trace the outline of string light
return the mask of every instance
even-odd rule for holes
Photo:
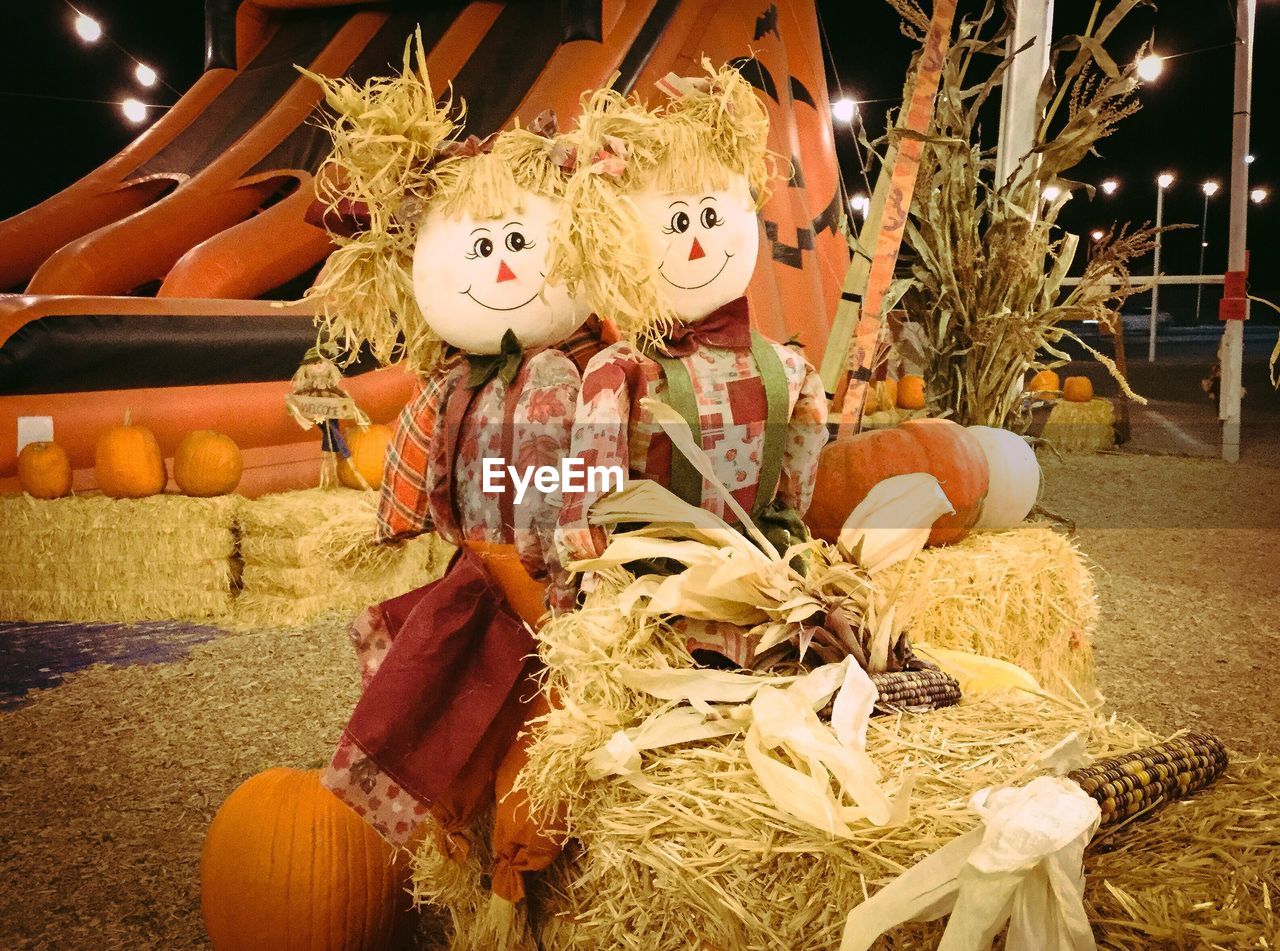
[[[869,209],[869,198],[864,194],[860,193],[853,196],[850,200],[851,207],[854,212],[865,216]]]
[[[1149,82],[1156,80],[1163,73],[1164,63],[1163,58],[1153,53],[1141,58],[1137,64],[1137,74],[1143,80]]]
[[[832,104],[831,110],[833,119],[843,124],[848,124],[852,123],[858,112],[858,104],[852,99],[847,97],[843,97]]]
[[[1261,204],[1266,201],[1269,196],[1269,191],[1265,188],[1259,187],[1254,189],[1250,193],[1250,199],[1256,204]]]
[[[83,13],[78,13],[74,23],[74,29],[81,39],[88,43],[94,43],[102,37],[103,32],[100,23],[91,17]]]
[[[1044,200],[1051,202],[1055,201],[1062,195],[1062,189],[1056,185],[1049,185],[1044,188],[1042,193]]]
[[[135,77],[140,84],[145,87],[151,87],[155,85],[158,79],[158,75],[154,69],[142,63],[138,63],[135,68]]]
[[[1104,235],[1103,231],[1099,229],[1096,229],[1091,232],[1091,237],[1094,242],[1099,242],[1103,239]]]
[[[127,98],[121,104],[121,110],[126,119],[133,123],[140,123],[146,118],[147,108],[145,104],[138,100],[133,98]]]
[[[1109,196],[1115,193],[1119,186],[1119,182],[1114,177],[1101,182],[1101,187],[1104,193]]]

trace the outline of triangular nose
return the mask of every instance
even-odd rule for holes
[[[504,260],[500,260],[496,281],[499,283],[516,279],[516,275],[509,267]]]
[[[688,257],[689,261],[705,257],[705,253],[696,236],[693,240],[691,248]]]

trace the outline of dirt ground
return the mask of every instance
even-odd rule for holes
[[[1100,690],[1117,710],[1159,732],[1191,727],[1216,731],[1230,747],[1241,751],[1280,753],[1280,702],[1269,676],[1280,653],[1280,469],[1191,458],[1102,454],[1042,459],[1045,478],[1043,507],[1076,522],[1080,547],[1094,563],[1102,616],[1094,641]]]
[[[243,778],[273,765],[320,766],[356,697],[356,672],[341,620],[303,630],[231,634],[197,646],[181,662],[149,666],[91,668],[15,710],[0,712],[0,948],[189,948],[206,946],[199,917],[199,857],[205,829],[217,806]],[[1115,708],[1159,731],[1198,726],[1218,731],[1233,749],[1278,753],[1277,701],[1269,673],[1280,643],[1280,470],[1189,459],[1104,455],[1045,460],[1045,508],[1076,523],[1081,547],[1096,564],[1103,618],[1096,639],[1101,688]]]

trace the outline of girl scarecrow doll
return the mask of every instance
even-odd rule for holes
[[[654,113],[608,92],[595,95],[584,112],[580,132],[601,163],[617,152],[623,156],[619,175],[577,178],[575,216],[578,226],[597,231],[597,241],[582,244],[586,255],[615,242],[631,244],[644,263],[591,290],[597,311],[612,316],[633,341],[614,344],[595,356],[585,371],[574,422],[572,452],[588,465],[621,465],[634,478],[655,480],[687,501],[732,521],[724,503],[670,441],[642,401],[647,397],[664,401],[686,419],[695,443],[707,451],[717,476],[768,535],[799,533],[799,517],[809,505],[820,451],[826,441],[827,402],[818,376],[797,349],[768,341],[752,330],[746,292],[755,268],[760,238],[756,210],[766,200],[774,166],[766,147],[769,117],[747,81],[732,66],[714,70],[705,62],[706,78],[667,77],[659,86],[671,100]],[[565,493],[557,537],[564,563],[598,557],[607,542],[604,531],[587,520],[599,492]],[[707,644],[742,663],[727,644]],[[611,231],[615,237],[601,245],[599,233]]]
[[[449,140],[456,126],[431,90],[419,50],[415,67],[363,87],[326,81],[327,99],[337,114],[329,192],[320,216],[331,230],[346,232],[313,293],[321,313],[322,342],[347,352],[364,346],[385,359],[400,356],[426,377],[419,393],[402,412],[387,460],[376,519],[378,539],[392,543],[433,529],[460,549],[443,578],[364,612],[352,629],[365,687],[322,780],[395,845],[408,845],[433,828],[445,853],[466,851],[465,830],[493,794],[494,776],[526,717],[538,713],[531,626],[570,584],[553,546],[555,512],[538,486],[530,483],[517,505],[511,479],[485,491],[486,458],[519,468],[556,464],[566,453],[580,370],[556,344],[581,351],[580,331],[588,314],[563,277],[566,155],[549,118],[484,139]]]

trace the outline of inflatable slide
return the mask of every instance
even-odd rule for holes
[[[433,79],[467,101],[467,132],[482,135],[547,108],[571,118],[584,91],[607,84],[648,97],[666,72],[696,73],[700,57],[736,62],[770,107],[772,146],[791,171],[761,214],[765,249],[750,295],[761,331],[777,339],[798,338],[819,362],[848,258],[838,226],[842,208],[814,0],[563,0],[348,2],[325,0],[208,0],[207,72],[167,114],[119,154],[59,194],[0,224],[0,285],[16,292],[0,297],[0,491],[15,491],[19,427],[23,417],[47,417],[76,469],[76,488],[91,488],[95,435],[127,411],[154,430],[168,454],[191,428],[226,431],[246,450],[246,495],[315,484],[320,449],[317,434],[300,430],[283,407],[289,379],[313,337],[309,310],[297,301],[331,250],[326,233],[304,221],[327,144],[321,91],[294,68],[362,80],[397,67],[406,38],[421,28]],[[348,388],[373,420],[391,419],[412,392],[414,380],[396,368],[354,372]]]

